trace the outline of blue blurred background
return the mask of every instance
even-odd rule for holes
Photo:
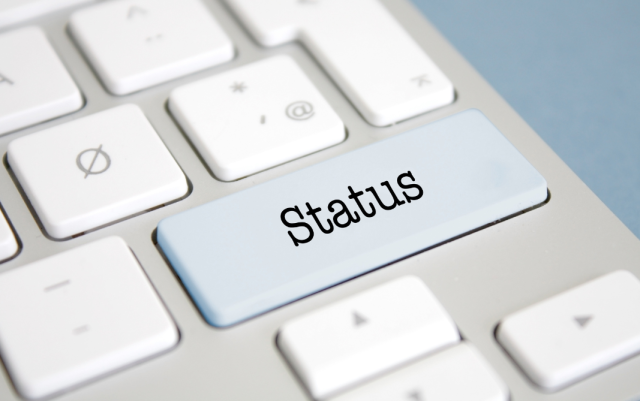
[[[559,0],[516,1],[412,0],[426,16],[626,225],[640,238],[640,0]]]

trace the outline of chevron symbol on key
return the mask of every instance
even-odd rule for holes
[[[586,326],[593,318],[594,317],[590,315],[588,316],[575,316],[574,319],[578,325],[582,328],[586,327]]]

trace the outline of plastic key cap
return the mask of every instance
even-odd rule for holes
[[[87,231],[177,199],[188,192],[188,184],[185,176],[139,107],[130,103],[103,111],[36,133],[18,138],[9,143],[7,157],[10,165],[48,234],[55,238],[65,238]]]
[[[18,250],[18,244],[15,236],[6,218],[2,212],[0,212],[0,261],[8,259],[14,255]]]
[[[82,95],[40,28],[28,27],[0,35],[0,103],[0,135],[76,111],[84,105]]]
[[[409,34],[377,0],[324,0],[320,1],[262,0],[226,0],[257,40],[263,45],[274,46],[297,40],[301,41],[322,65],[369,123],[376,126],[385,126],[450,103],[455,99],[453,85]]]
[[[508,401],[509,393],[504,383],[482,356],[471,344],[463,343],[447,349],[379,379],[373,381],[330,400],[335,401],[389,401],[393,400],[402,401]]]
[[[227,181],[235,180],[341,142],[345,137],[344,125],[331,107],[294,61],[285,55],[263,60],[177,88],[171,94],[168,107],[217,178]]]
[[[14,24],[68,7],[75,6],[84,3],[92,2],[96,0],[4,0],[0,2],[0,28]]]
[[[120,237],[108,237],[0,274],[0,348],[3,360],[20,394],[28,399],[46,397],[167,350],[178,342],[178,332],[173,322],[127,244]]]
[[[211,325],[224,326],[233,324],[356,276],[544,202],[547,197],[546,181],[490,122],[478,110],[469,110],[431,124],[368,146],[246,190],[178,214],[161,221],[158,227],[158,243],[206,319]]]
[[[287,322],[280,331],[278,341],[280,348],[305,384],[314,398],[325,398],[362,380],[428,353],[459,342],[460,338],[455,324],[425,284],[416,276],[407,276],[389,282]]]
[[[640,280],[628,271],[616,271],[533,305],[506,317],[497,330],[497,338],[513,358],[535,383],[548,390],[557,390],[631,356],[640,352]]]
[[[200,0],[140,0],[134,1],[122,0],[106,2],[78,11],[71,16],[69,28],[75,39],[109,91],[117,95],[124,95],[229,61],[234,55],[233,45],[218,23]]]

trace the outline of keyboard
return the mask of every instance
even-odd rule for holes
[[[464,401],[640,400],[640,242],[626,228],[440,34],[406,0],[113,0],[27,0],[0,2],[0,147],[5,160],[0,175],[0,356],[3,366],[0,399],[111,400],[333,400]]]

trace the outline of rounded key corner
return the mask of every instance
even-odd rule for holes
[[[100,81],[105,89],[110,95],[119,97],[123,97],[140,91],[143,89],[128,89],[126,85],[120,84],[114,81],[112,81],[104,76],[100,76]]]
[[[45,236],[49,239],[55,241],[67,241],[72,239],[78,236],[84,235],[84,231],[76,233],[69,233],[63,230],[57,230],[56,228],[49,226],[39,217],[39,219],[42,225],[42,230]]]
[[[161,220],[160,221],[156,227],[155,231],[156,235],[156,239],[159,245],[163,240],[163,233],[168,229],[164,228],[167,227],[172,216],[168,216],[170,217],[166,217]]]
[[[399,277],[393,280],[392,282],[411,282],[421,286],[421,287],[425,287],[428,288],[427,284],[426,283],[423,279],[418,276],[414,274],[408,274]]]
[[[105,243],[112,243],[123,248],[130,250],[130,249],[127,243],[121,236],[117,235],[111,235],[102,239]]]
[[[155,355],[151,355],[151,357],[160,356],[160,355],[171,351],[180,345],[182,338],[182,334],[180,329],[163,302],[163,306],[166,312],[168,320],[166,328],[163,332],[159,334],[158,349]]]
[[[16,235],[15,237],[15,231],[14,234],[16,242],[16,246],[15,249],[12,254],[2,259],[0,259],[0,265],[11,261],[17,258],[22,252],[23,248],[22,243]]]
[[[220,312],[216,312],[207,302],[208,301],[199,302],[194,299],[194,301],[197,305],[201,313],[203,318],[208,325],[216,329],[225,329],[230,328],[238,324],[243,322],[244,320],[233,319],[228,317],[224,317]]]
[[[0,264],[2,264],[6,263],[15,259],[22,253],[23,247],[21,243],[21,241],[16,241],[17,245],[14,252],[9,256],[5,258],[0,260]]]
[[[504,325],[504,321],[509,315],[499,321],[498,321],[494,327],[493,332],[493,336],[496,342],[499,344],[500,348],[508,354],[510,355],[508,351],[504,345],[503,333],[504,331],[503,327]]]
[[[28,400],[37,400],[42,399],[48,396],[54,396],[60,394],[65,390],[58,390],[54,392],[41,388],[38,384],[34,384],[21,380],[16,377],[12,380],[17,391],[22,397]]]
[[[466,109],[466,110],[461,113],[462,115],[462,113],[471,114],[469,115],[474,114],[479,115],[488,120],[488,117],[478,108],[473,107],[473,108]]]
[[[34,262],[15,270],[13,275],[0,275],[1,320],[2,346],[12,352],[4,356],[8,371],[19,393],[26,398],[51,397],[86,384],[96,379],[159,355],[173,348],[179,343],[180,333],[170,314],[123,239],[117,236],[110,236],[65,251]],[[69,336],[90,336],[90,343],[67,340]],[[41,319],[43,313],[57,317],[53,319]],[[41,338],[22,334],[37,332]],[[118,302],[109,302],[113,296],[118,296]],[[72,366],[66,361],[71,354]],[[34,283],[42,291],[34,291]],[[93,368],[83,370],[89,363]],[[74,308],[67,309],[70,301]],[[86,317],[78,321],[77,316]],[[57,294],[65,294],[61,299]],[[14,303],[5,301],[15,299]]]
[[[187,176],[185,172],[180,168],[181,175],[179,179],[177,184],[180,188],[175,192],[177,193],[176,197],[169,201],[164,203],[165,205],[175,203],[183,200],[190,196],[193,191],[193,185],[191,181]],[[179,167],[180,167],[178,163],[174,160]],[[155,209],[155,207],[150,209],[151,210]]]
[[[83,109],[88,104],[88,100],[75,81],[74,82],[74,83],[76,87],[73,95],[74,99],[77,103],[74,104],[74,109],[70,111],[66,114],[59,116],[61,117],[70,114],[75,113]]]
[[[634,281],[639,284],[640,284],[640,278],[630,271],[625,269],[619,269],[614,271],[607,274],[606,276],[610,276],[621,277],[621,278],[625,277]]]

